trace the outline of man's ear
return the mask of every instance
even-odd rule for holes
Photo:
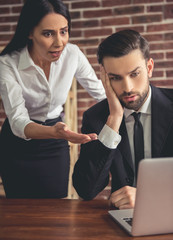
[[[152,76],[153,71],[154,67],[154,61],[151,57],[147,62],[147,63],[148,77],[151,78]]]

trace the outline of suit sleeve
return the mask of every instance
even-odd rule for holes
[[[73,175],[73,184],[77,192],[80,197],[86,200],[91,200],[108,185],[109,181],[109,176],[110,168],[112,161],[112,155],[114,151],[108,148],[102,144],[99,140],[97,140],[81,145],[81,149],[80,153],[79,158],[75,165]],[[87,116],[87,112],[85,112],[83,118],[82,133],[88,133],[95,132],[99,135],[99,130],[93,127],[93,121],[89,121],[89,119]]]

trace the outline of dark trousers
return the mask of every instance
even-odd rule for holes
[[[67,141],[62,139],[53,139],[25,140],[15,136],[12,132],[7,118],[2,127],[0,138],[0,163],[1,175],[7,199],[8,198],[62,198],[67,196],[68,190],[69,169],[70,161],[69,150],[69,146]],[[62,121],[60,117],[52,120],[48,120],[44,123],[38,122],[38,123],[51,126],[52,125],[59,121]]]

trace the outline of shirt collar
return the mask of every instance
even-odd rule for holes
[[[35,65],[31,57],[30,56],[29,51],[28,53],[28,48],[26,47],[22,49],[20,53],[18,68],[19,70],[23,70],[28,68],[32,66],[35,67]]]
[[[140,109],[140,112],[146,114],[151,114],[151,88],[149,85],[149,94],[146,101],[144,103]],[[130,109],[124,108],[124,114],[125,118],[128,118],[129,116],[130,115],[135,111]]]
[[[30,56],[27,46],[26,47],[22,49],[20,53],[19,60],[18,69],[21,70],[28,69],[26,68],[32,67],[36,67],[35,63],[34,62]],[[66,45],[60,57],[61,58],[56,61],[52,63],[58,64],[60,59],[61,59],[64,54],[64,53],[66,50]]]

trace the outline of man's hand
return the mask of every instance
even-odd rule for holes
[[[128,186],[125,186],[116,191],[111,194],[109,201],[110,204],[120,209],[127,209],[134,208],[135,204],[136,192],[136,188]]]
[[[124,112],[123,108],[116,94],[111,85],[111,83],[107,74],[103,66],[102,65],[100,69],[101,71],[101,78],[103,85],[105,89],[106,94],[109,106],[110,115],[109,116],[106,124],[111,128],[117,132],[119,131],[119,128],[122,121],[123,116],[123,112]]]
[[[97,135],[95,133],[87,134],[82,134],[76,133],[68,129],[67,125],[66,124],[62,122],[59,122],[55,124],[57,125],[52,126],[55,128],[55,138],[61,139],[65,139],[71,142],[71,143],[82,144],[92,141],[97,139]]]

